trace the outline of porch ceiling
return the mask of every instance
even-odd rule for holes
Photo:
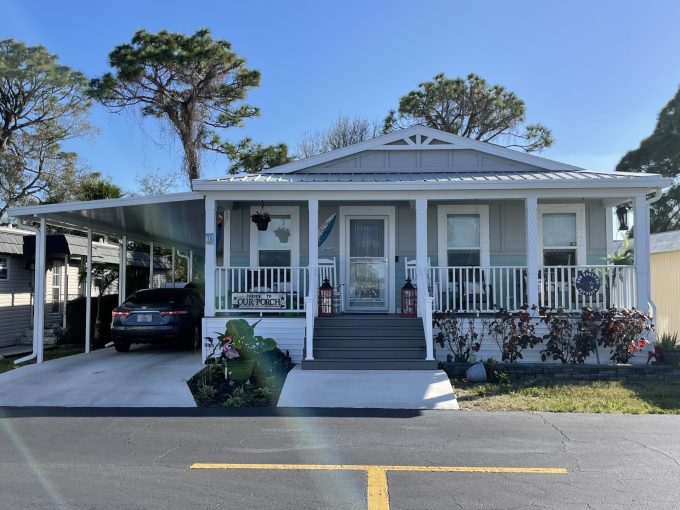
[[[90,228],[96,233],[114,236],[127,235],[129,239],[145,242],[155,242],[163,245],[196,250],[202,253],[205,211],[203,195],[196,193],[179,193],[162,196],[90,201],[15,208],[8,209],[8,216],[29,221],[45,217],[48,224],[81,231]]]

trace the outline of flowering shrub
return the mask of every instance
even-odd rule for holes
[[[574,363],[581,364],[596,350],[597,329],[597,313],[590,309],[584,308],[579,317],[567,313],[561,307],[556,310],[550,309],[540,309],[541,320],[550,328],[548,334],[544,335],[545,347],[541,352],[541,359],[545,361],[550,358],[565,363]]]
[[[609,359],[615,363],[628,363],[635,353],[641,351],[649,343],[647,337],[654,328],[651,315],[635,308],[619,310],[612,308],[600,313],[600,321],[598,344],[609,349],[611,355]]]
[[[507,362],[515,362],[520,359],[523,359],[522,351],[527,348],[532,348],[543,341],[541,338],[535,334],[535,328],[530,310],[535,311],[538,307],[525,305],[521,309],[516,312],[511,313],[506,310],[501,309],[494,314],[494,319],[489,323],[488,330],[501,351],[502,361]]]
[[[453,355],[453,360],[457,362],[467,362],[473,352],[477,352],[480,350],[485,328],[483,323],[481,331],[477,331],[476,325],[476,321],[474,317],[458,318],[455,312],[451,311],[445,312],[437,312],[433,313],[433,326],[440,330],[433,340],[443,348],[447,346]]]

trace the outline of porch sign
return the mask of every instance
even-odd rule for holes
[[[237,308],[266,309],[286,309],[286,293],[274,292],[236,292],[232,294],[232,307]]]
[[[591,271],[584,271],[577,276],[576,281],[576,289],[581,295],[588,296],[593,296],[600,290],[601,284],[601,279],[597,274]]]

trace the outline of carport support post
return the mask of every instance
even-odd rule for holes
[[[150,256],[149,263],[149,283],[148,288],[151,289],[153,288],[154,263],[154,244],[152,241],[150,244],[149,258]]]
[[[36,363],[43,363],[44,345],[44,327],[45,305],[46,254],[46,221],[44,217],[40,217],[40,230],[38,234],[39,238],[36,244],[34,267],[35,271],[34,298],[34,320],[33,324],[34,330],[34,347],[36,351]]]
[[[69,256],[67,253],[64,257],[64,270],[62,284],[64,289],[63,292],[63,299],[62,322],[62,327],[66,329],[66,324],[67,320],[66,315],[66,308],[68,301],[68,291],[69,283],[68,279],[69,261]]]
[[[87,241],[86,264],[86,293],[85,328],[85,353],[89,353],[91,344],[91,313],[92,268],[92,232],[91,228],[87,228]]]
[[[126,293],[127,262],[127,237],[128,236],[124,235],[121,242],[120,256],[119,273],[119,284],[118,291],[119,297],[118,301],[120,306],[125,301]]]
[[[216,223],[215,212],[216,214],[216,201],[213,196],[205,195],[205,230],[204,234],[205,252],[205,261],[204,282],[205,300],[204,317],[215,317],[215,298],[216,294],[215,289],[216,251],[215,235]],[[188,268],[190,280],[192,279],[193,265],[193,250],[190,250],[189,255]]]
[[[172,259],[171,257],[172,265],[172,283],[173,289],[175,286],[175,281],[176,261],[176,250],[174,246],[172,248]]]
[[[537,197],[533,196],[525,198],[526,232],[526,253],[527,275],[527,304],[531,306],[535,305],[540,306],[539,297],[539,290],[538,273],[539,269],[538,250],[538,216]]]

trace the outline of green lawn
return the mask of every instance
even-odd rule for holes
[[[461,409],[468,410],[554,412],[610,413],[627,414],[680,414],[680,383],[628,383],[617,381],[570,382],[549,384],[532,383],[486,384],[473,384],[456,380],[452,380]]]
[[[44,355],[44,360],[46,361],[81,353],[83,352],[82,347],[75,348],[69,347],[57,347],[53,349],[45,350]],[[35,360],[22,365],[15,365],[13,360],[22,356],[15,356],[10,359],[6,359],[0,360],[0,373],[6,372],[13,369],[19,368],[28,364],[34,364]]]

